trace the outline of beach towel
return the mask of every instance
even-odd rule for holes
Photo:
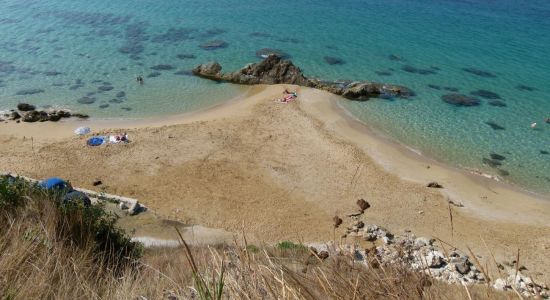
[[[79,127],[75,129],[74,133],[78,135],[83,135],[87,134],[91,132],[91,129],[88,127]]]
[[[86,141],[89,146],[98,146],[102,145],[105,141],[105,137],[99,136],[94,136],[96,137],[92,137]]]

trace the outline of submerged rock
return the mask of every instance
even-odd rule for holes
[[[171,65],[167,64],[161,64],[151,67],[150,69],[158,71],[163,70],[173,70],[175,67]]]
[[[507,107],[507,104],[502,101],[498,100],[491,100],[487,102],[489,103],[488,104],[492,106],[499,107]]]
[[[430,75],[438,73],[436,71],[436,70],[429,68],[431,69],[423,69],[414,67],[409,65],[406,65],[401,68],[401,69],[406,72],[415,74],[424,75]]]
[[[177,57],[177,58],[182,60],[189,59],[195,59],[196,57],[195,55],[191,54],[179,54],[175,56]]]
[[[494,130],[504,130],[505,128],[492,121],[486,121],[488,122],[484,122],[488,125]]]
[[[501,97],[496,93],[487,90],[479,89],[481,90],[474,91],[469,94],[476,96],[477,96],[488,99],[501,99]]]
[[[534,91],[538,89],[532,87],[521,84],[519,85],[517,85],[516,88],[517,89],[521,91]]]
[[[540,150],[540,154],[546,155],[550,154],[550,152],[549,152],[545,150]]]
[[[46,92],[43,89],[33,88],[29,89],[24,89],[16,92],[16,95],[31,95]]]
[[[199,47],[205,50],[213,50],[225,48],[228,46],[228,43],[224,41],[220,40],[214,40],[212,41],[206,42],[199,45]]]
[[[94,97],[84,96],[86,97],[79,98],[77,101],[78,103],[83,104],[93,104],[96,100],[96,98]]]
[[[327,64],[332,65],[341,65],[345,63],[345,61],[339,58],[330,56],[324,56],[323,58]]]
[[[428,87],[436,90],[441,90],[441,87],[437,85],[432,84],[428,84]]]
[[[490,155],[491,159],[501,161],[505,160],[506,158],[505,156],[495,153],[490,153]]]
[[[475,98],[471,97],[461,94],[455,93],[451,93],[453,94],[448,94],[444,95],[441,97],[444,102],[457,106],[476,106],[480,104],[479,100]]]
[[[154,78],[159,76],[162,74],[159,72],[153,72],[149,74],[148,73],[147,78]]]
[[[239,84],[292,84],[315,88],[327,91],[351,99],[362,100],[366,100],[372,97],[393,97],[406,98],[414,96],[414,92],[406,87],[366,81],[327,81],[305,77],[300,68],[296,67],[290,60],[285,60],[276,55],[270,55],[265,59],[259,63],[249,64],[241,69],[231,73],[221,73],[222,68],[219,63],[213,62],[199,65],[193,69],[193,74],[202,77],[218,81],[226,81]]]
[[[115,96],[115,97],[120,98],[127,96],[125,95],[127,94],[123,91],[118,92]]]
[[[113,86],[107,85],[102,85],[104,86],[100,86],[99,85],[98,90],[102,92],[109,91],[113,90],[114,88]]]
[[[376,74],[380,76],[391,76],[392,74],[392,72],[388,71],[375,71]]]
[[[500,161],[492,159],[487,158],[483,157],[485,158],[482,158],[482,162],[487,165],[494,168],[502,165],[502,163]]]
[[[405,60],[402,57],[392,54],[391,53],[388,57],[389,60],[394,61],[400,61]]]
[[[481,77],[490,78],[494,78],[497,76],[492,73],[487,71],[486,71],[474,68],[462,68],[463,71],[476,75]]]
[[[193,76],[193,74],[192,70],[181,70],[176,72],[175,71],[174,75],[191,76]]]
[[[447,91],[456,92],[460,91],[459,90],[458,88],[452,87],[444,87],[443,89]]]

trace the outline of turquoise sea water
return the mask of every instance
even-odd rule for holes
[[[137,0],[133,1],[79,0],[0,0],[0,110],[14,107],[20,101],[68,108],[106,118],[131,118],[189,111],[207,106],[237,94],[239,89],[229,84],[219,84],[185,75],[194,65],[216,59],[229,71],[256,60],[255,51],[266,46],[288,52],[307,75],[330,79],[366,79],[406,85],[418,94],[410,100],[378,99],[366,102],[343,102],[344,106],[360,119],[388,135],[428,155],[456,166],[481,169],[530,190],[545,194],[550,194],[550,126],[543,121],[550,115],[550,2],[540,0],[522,1],[399,0],[237,1]],[[457,107],[441,101],[441,96],[455,89],[466,95],[479,89],[494,92],[485,96],[498,97],[504,107],[489,105],[490,100],[479,96],[480,106]],[[227,47],[214,50],[202,50],[198,45],[213,40],[226,41]],[[500,166],[491,166],[483,162],[492,152],[504,156]],[[344,64],[329,65],[323,56],[338,57]],[[135,76],[142,74],[146,82],[142,87],[135,82]],[[486,122],[492,122],[504,129],[495,130]],[[529,127],[532,122],[539,122],[535,131]],[[473,73],[463,70],[469,68],[477,70]]]

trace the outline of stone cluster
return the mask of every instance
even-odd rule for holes
[[[24,103],[19,103],[16,110],[11,110],[0,115],[0,121],[3,119],[10,121],[15,121],[19,123],[20,121],[32,123],[33,122],[45,122],[47,121],[56,122],[64,118],[76,117],[77,118],[85,119],[89,117],[88,115],[77,113],[72,113],[66,110],[37,110],[35,106],[30,104]]]
[[[279,55],[273,51],[266,51],[262,54],[269,54],[263,61],[253,64],[249,64],[237,71],[228,73],[221,73],[222,68],[219,63],[213,62],[199,65],[192,70],[193,74],[205,78],[218,81],[225,81],[238,84],[291,84],[309,87],[324,90],[354,100],[367,100],[372,97],[385,98],[408,98],[415,95],[413,91],[406,87],[366,81],[353,81],[349,80],[331,81],[305,77],[302,71],[289,60],[285,60]]]

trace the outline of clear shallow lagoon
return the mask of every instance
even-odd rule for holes
[[[550,128],[543,120],[550,115],[550,1],[444,1],[440,0],[312,1],[233,1],[137,0],[133,1],[77,0],[0,0],[0,110],[14,107],[20,101],[64,107],[106,118],[130,118],[190,111],[213,104],[238,94],[238,88],[228,84],[219,84],[185,75],[194,65],[216,59],[229,70],[257,60],[255,50],[266,47],[284,50],[308,75],[331,79],[367,79],[405,85],[415,90],[417,96],[410,100],[379,99],[366,102],[343,102],[344,106],[362,120],[388,135],[428,155],[457,166],[481,169],[492,174],[508,174],[506,180],[546,195],[550,194],[550,153]],[[477,96],[481,103],[473,107],[456,107],[442,101],[441,96],[450,92],[444,88],[458,89],[463,95],[481,89],[497,93],[506,107],[488,105],[490,100]],[[210,40],[224,40],[228,47],[215,50],[202,50],[199,45]],[[498,168],[482,163],[492,152],[505,156]],[[344,65],[331,65],[324,61],[324,55],[343,59]],[[136,85],[135,76],[145,76],[145,86]],[[83,97],[96,98],[92,104],[77,103]],[[30,88],[40,93],[29,95],[16,95]],[[488,73],[471,74],[463,68],[474,68]],[[486,124],[489,120],[505,129],[497,130]],[[539,122],[537,131],[530,128],[531,122]],[[518,89],[519,84],[533,89]]]

